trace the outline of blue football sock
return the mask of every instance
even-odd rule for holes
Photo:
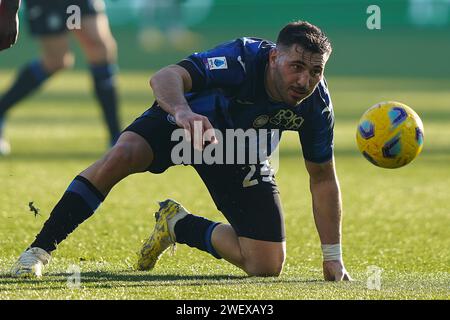
[[[204,218],[190,214],[187,215],[187,216],[179,220],[175,225],[174,230],[176,238],[177,243],[187,244],[188,246],[196,248],[209,253],[217,259],[221,259],[220,255],[216,251],[212,245],[211,240],[212,233],[216,226],[217,226],[221,223],[214,222]]]
[[[52,211],[49,218],[45,223],[41,231],[36,237],[35,241],[29,247],[38,247],[48,252],[55,250],[57,245],[67,237],[72,232],[76,229],[76,227],[91,216],[105,198],[102,193],[97,190],[87,179],[81,176],[77,176],[71,183],[61,199]]]
[[[118,113],[117,92],[115,82],[115,71],[116,67],[115,65],[106,63],[106,64],[91,65],[90,68],[94,81],[95,92],[102,109],[105,121],[109,131],[111,146],[115,144],[120,134],[120,127]]]
[[[46,81],[51,75],[44,69],[42,64],[39,60],[35,60],[27,65],[19,72],[15,81],[8,91],[0,98],[0,122],[3,122],[6,113],[11,107],[34,91],[35,90],[40,87],[42,83]]]

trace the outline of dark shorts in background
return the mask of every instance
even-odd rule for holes
[[[211,165],[202,164],[198,165],[192,165],[202,179],[217,207],[224,215],[234,229],[238,236],[265,241],[281,242],[285,240],[284,219],[278,189],[274,177],[268,174],[267,166],[262,164],[252,165]],[[154,154],[153,164],[147,170],[153,173],[161,173],[174,164],[171,159],[171,150],[179,142],[171,140],[171,133],[178,128],[171,116],[157,106],[153,106],[124,130],[134,132],[143,137],[150,145]]]
[[[105,5],[103,0],[25,0],[26,6],[26,16],[29,26],[31,34],[35,36],[43,36],[60,34],[68,31],[66,24],[68,18],[72,15],[72,10],[67,14],[67,8],[72,5],[77,5],[80,9],[81,17],[91,15],[95,15],[105,11]]]

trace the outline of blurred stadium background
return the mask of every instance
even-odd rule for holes
[[[450,0],[402,0],[378,1],[381,11],[381,30],[370,30],[366,27],[367,9],[374,1],[355,0],[169,0],[106,0],[107,10],[114,35],[119,45],[119,64],[121,69],[144,70],[154,70],[170,63],[176,62],[192,52],[212,47],[221,42],[242,36],[255,36],[275,40],[279,29],[287,22],[299,19],[307,20],[322,27],[334,43],[334,55],[328,66],[327,75],[379,75],[443,77],[450,75],[450,63],[446,63],[450,52],[450,44],[448,40],[450,29]],[[16,48],[2,54],[0,58],[0,68],[7,68],[17,67],[34,56],[38,48],[27,32],[26,20],[22,19],[22,32]],[[77,59],[76,67],[83,67],[84,59]],[[73,46],[78,56],[80,51],[77,46]]]

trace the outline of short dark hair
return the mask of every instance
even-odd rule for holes
[[[321,29],[314,25],[306,21],[296,21],[288,24],[280,31],[277,40],[277,46],[291,47],[292,45],[297,44],[301,46],[304,49],[313,53],[317,53],[322,54],[331,53],[332,47],[329,39]]]

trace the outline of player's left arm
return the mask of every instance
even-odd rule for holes
[[[0,4],[0,50],[6,49],[12,46],[16,42],[18,34],[19,24],[18,15],[17,15],[20,5],[20,0],[2,0]]]
[[[333,158],[325,163],[314,163],[305,159],[305,164],[310,177],[310,189],[312,196],[314,219],[321,243],[324,257],[323,266],[324,278],[328,281],[352,280],[345,268],[342,257],[341,246],[342,214],[342,204],[340,188],[336,172]]]

